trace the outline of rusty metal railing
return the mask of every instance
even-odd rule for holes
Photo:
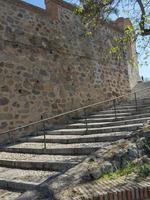
[[[46,122],[72,114],[77,113],[75,112],[83,111],[84,115],[82,117],[84,118],[85,122],[85,132],[87,135],[88,131],[88,122],[87,118],[88,116],[87,111],[90,107],[91,108],[105,104],[105,105],[110,103],[113,111],[114,111],[114,120],[116,120],[118,119],[117,106],[117,101],[118,101],[120,105],[120,101],[121,103],[125,98],[126,100],[127,101],[132,102],[135,107],[136,113],[138,110],[138,94],[139,96],[140,92],[144,92],[146,90],[150,90],[150,86],[149,89],[147,86],[147,88],[139,90],[133,92],[129,92],[123,95],[107,100],[88,105],[88,106],[81,107],[77,109],[73,110],[63,113],[56,115],[52,117],[43,118],[43,116],[41,116],[41,120],[27,124],[27,125],[22,126],[0,133],[0,135],[8,135],[8,139],[9,138],[14,138],[11,136],[14,132],[18,131],[22,131],[21,130],[26,128],[33,127],[36,125],[40,125],[40,131],[44,132],[43,133],[44,149],[46,149],[46,137],[47,133]],[[36,131],[36,128],[32,131],[32,132]],[[12,143],[12,140],[10,139],[11,141]],[[15,144],[15,141],[14,142]]]

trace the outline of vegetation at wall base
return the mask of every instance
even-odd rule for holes
[[[117,171],[105,174],[100,178],[97,180],[95,180],[99,182],[107,180],[113,180],[123,177],[127,178],[129,176],[133,174],[136,174],[136,179],[142,178],[146,178],[146,177],[150,176],[150,163],[146,163],[142,165],[140,164],[136,165],[138,164],[129,163],[128,166],[125,167],[117,170]]]

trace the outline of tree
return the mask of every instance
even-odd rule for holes
[[[141,36],[146,36],[150,35],[150,0],[104,0],[81,0],[81,5],[77,11],[83,18],[84,23],[91,25],[91,24],[96,25],[99,20],[100,19],[107,20],[113,13],[118,14],[119,6],[121,9],[121,5],[122,3],[123,10],[127,10],[129,12],[133,12],[135,14],[131,17],[138,22],[140,30],[139,34],[143,35]]]
[[[128,17],[132,22],[133,26],[133,30],[130,26],[125,30],[125,34],[123,38],[118,38],[119,43],[120,42],[128,42],[131,38],[130,36],[134,33],[135,36],[134,39],[137,40],[137,48],[140,52],[143,51],[145,55],[145,57],[144,55],[145,61],[144,65],[148,64],[146,59],[149,55],[149,47],[148,47],[150,43],[150,0],[81,0],[80,2],[80,6],[78,7],[77,12],[82,18],[82,20],[86,27],[91,30],[95,30],[98,25],[100,21],[106,21],[112,19],[114,15],[120,15]],[[118,49],[119,51],[118,47],[113,49]]]

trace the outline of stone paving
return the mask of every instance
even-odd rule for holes
[[[138,119],[136,118],[150,117],[149,109],[147,110],[148,112],[147,114],[146,111],[143,111],[143,113],[138,113],[138,112],[131,115],[125,117],[123,116],[121,117],[117,116],[118,121],[127,120]],[[108,122],[113,122],[115,121],[115,117],[109,117],[105,118],[107,119],[98,117],[96,118],[89,118],[88,116],[87,121],[89,122],[93,122],[91,123],[96,122],[106,122],[110,121]],[[80,122],[85,122],[85,119],[79,119],[81,120],[77,120]]]
[[[100,142],[96,143],[87,143],[71,144],[63,144],[51,143],[47,143],[46,145],[47,149],[68,149],[73,148],[75,149],[92,147],[95,148],[93,147],[97,148],[101,148],[110,144],[109,142],[103,143],[104,142]],[[7,147],[9,148],[18,149],[16,148],[25,149],[23,148],[30,149],[43,149],[44,145],[41,143],[35,142],[37,143],[27,142],[29,143],[24,143],[18,144],[11,146]]]
[[[123,132],[115,132],[107,133],[93,134],[77,135],[67,135],[67,138],[66,135],[53,135],[55,136],[50,135],[46,135],[46,139],[61,139],[59,140],[66,139],[66,140],[73,139],[88,138],[102,137],[107,136],[107,137],[112,136],[127,134],[129,133],[125,131]],[[43,136],[34,136],[36,137],[32,137],[31,139],[43,139]],[[29,140],[30,142],[30,137]]]
[[[24,185],[28,183],[38,184],[47,179],[55,180],[55,176],[60,175],[61,172],[65,173],[66,170],[75,166],[80,163],[85,159],[87,155],[99,149],[104,148],[120,138],[124,137],[131,133],[131,131],[136,129],[142,126],[144,121],[150,118],[150,113],[134,114],[130,113],[131,110],[127,107],[126,108],[129,112],[119,113],[118,121],[114,121],[114,117],[111,110],[104,113],[99,112],[97,115],[95,114],[88,117],[88,120],[93,120],[93,122],[88,124],[89,128],[87,133],[84,127],[85,123],[80,121],[85,120],[83,119],[75,120],[75,123],[71,123],[68,125],[64,125],[65,128],[60,129],[52,131],[47,131],[46,138],[46,149],[44,149],[43,137],[42,133],[38,136],[32,136],[25,138],[21,138],[17,144],[9,145],[1,149],[0,156],[0,184],[4,180],[10,184],[12,190],[16,180],[20,182],[21,186],[15,186],[14,190],[19,189],[20,193],[26,189],[31,189],[30,184]],[[114,138],[114,141],[108,141],[113,138]],[[6,187],[4,184],[3,186],[4,190]],[[89,191],[93,191],[89,187]],[[103,141],[104,137],[107,140]],[[85,189],[82,190],[86,193]],[[127,123],[131,121],[133,123]],[[98,122],[95,120],[99,120]],[[95,121],[97,123],[93,123]],[[9,194],[8,197],[9,200]]]
[[[14,169],[2,167],[0,167],[0,179],[4,179],[15,180],[25,181],[35,183],[40,183],[47,179],[49,177],[53,175],[55,175],[58,173],[56,172],[45,171],[35,170],[30,170]]]
[[[103,117],[114,116],[114,113],[103,113],[101,114],[94,114],[90,116],[92,117]],[[117,113],[118,116],[127,116],[132,114],[132,112],[125,112],[121,113]]]
[[[90,122],[88,123],[88,127],[97,126],[95,127],[107,125],[108,127],[109,125],[122,124],[120,123],[125,124],[136,123],[136,122],[144,120],[145,121],[150,119],[150,117],[142,117],[144,118],[139,118],[128,120],[124,120],[109,122]],[[71,124],[67,127],[71,127],[71,128],[79,126],[81,127],[85,127],[85,123],[73,123],[75,124]]]
[[[17,192],[19,193],[15,192],[12,192],[7,190],[0,189],[0,200],[17,200],[15,199],[21,195],[21,193]]]
[[[48,161],[46,162],[51,161],[65,161],[63,162],[67,161],[74,162],[74,161],[78,162],[82,161],[85,157],[86,156],[69,156],[53,155],[38,155],[38,156],[35,154],[29,154],[17,153],[1,152],[0,155],[0,161],[1,159],[4,160],[23,161]]]
[[[103,123],[112,122],[116,119],[115,118],[114,116],[112,117],[113,116],[109,117],[109,116],[106,118],[101,117],[103,118],[99,117],[95,118],[97,117],[93,118],[89,117],[88,116],[86,120],[92,122],[98,121],[99,122],[103,122],[101,123],[105,122]],[[119,117],[118,115],[117,119],[119,120],[123,120],[125,118],[127,117],[121,116]],[[79,119],[78,122],[85,122],[85,119]]]
[[[124,124],[125,125],[112,126],[97,128],[88,128],[88,134],[90,131],[90,134],[92,134],[96,132],[101,133],[102,131],[102,133],[115,131],[124,130],[134,130],[143,125],[143,123],[136,123],[134,124],[126,124],[128,125]],[[78,127],[75,129],[76,128],[72,129],[62,129],[49,132],[47,133],[52,134],[67,134],[65,135],[69,134],[67,133],[75,135],[76,134],[82,135],[86,133],[86,128],[78,128]]]
[[[134,91],[139,90],[141,90],[140,93],[137,94],[137,97],[143,99],[145,96],[146,98],[150,97],[150,81],[146,81],[148,82],[141,82],[135,86]]]

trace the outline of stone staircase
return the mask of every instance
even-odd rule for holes
[[[21,138],[16,144],[6,146],[0,149],[0,199],[6,200],[11,199],[11,200],[16,199],[19,195],[27,190],[32,190],[37,187],[40,183],[54,178],[65,172],[65,171],[83,161],[86,156],[99,149],[108,145],[113,142],[127,137],[127,135],[141,127],[145,121],[150,120],[150,98],[140,99],[138,103],[138,109],[137,111],[133,100],[131,104],[121,104],[117,106],[117,119],[115,119],[114,109],[110,109],[93,113],[87,117],[86,122],[87,122],[88,130],[86,130],[86,126],[85,119],[82,118],[78,119],[73,119],[72,123],[66,125],[62,128],[57,130],[48,130],[46,136],[46,149],[44,149],[44,142],[43,131],[37,136],[33,136]]]
[[[150,81],[145,81],[147,82],[140,82],[134,87],[133,92],[138,90],[142,90],[141,91],[138,95],[137,93],[137,96],[139,100],[141,97],[141,99],[146,97],[147,99],[149,97],[150,99],[150,90],[147,88],[150,88]]]

